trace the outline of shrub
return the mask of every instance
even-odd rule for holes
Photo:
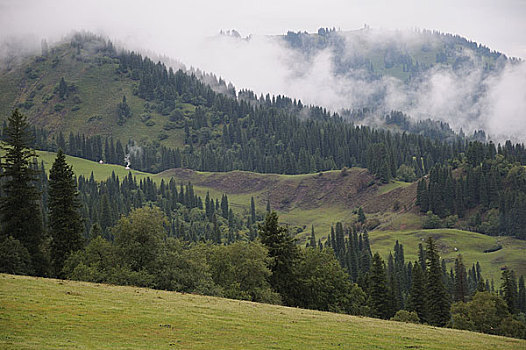
[[[0,272],[12,274],[31,274],[31,259],[28,250],[17,240],[10,236],[0,242]]]
[[[410,323],[420,323],[420,320],[418,316],[417,312],[413,311],[410,312],[406,310],[400,310],[389,320],[394,321]]]
[[[427,214],[427,216],[423,224],[423,228],[426,229],[433,229],[440,228],[441,226],[441,221],[439,217],[431,212],[432,211],[428,211]]]
[[[408,165],[403,164],[398,168],[397,172],[397,176],[399,180],[406,182],[412,182],[416,180],[417,178],[414,171],[413,167],[408,166]]]

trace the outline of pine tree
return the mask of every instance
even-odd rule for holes
[[[504,299],[508,307],[508,309],[511,314],[515,314],[517,310],[518,299],[516,282],[514,272],[509,270],[503,270],[501,278],[502,282],[501,287],[503,299]]]
[[[425,286],[425,275],[421,268],[419,263],[415,262],[413,266],[412,273],[412,282],[408,304],[408,309],[411,311],[416,311],[421,321],[426,321]]]
[[[524,276],[523,275],[519,278],[518,289],[518,307],[520,312],[525,313],[526,313],[526,291],[525,287]]]
[[[3,181],[2,185],[3,195],[0,201],[1,227],[1,234],[2,238],[12,237],[23,245],[30,254],[33,271],[38,275],[45,275],[47,268],[47,262],[41,246],[44,236],[44,232],[39,201],[41,196],[35,186],[38,176],[38,171],[32,168],[30,161],[37,156],[31,146],[31,137],[29,125],[25,116],[15,110],[9,118],[7,128],[3,133],[4,141],[1,148],[6,154],[1,157],[2,175]]]
[[[450,296],[443,282],[443,274],[438,253],[433,239],[430,236],[427,241],[426,254],[427,273],[426,274],[426,285],[425,289],[426,293],[426,319],[429,324],[437,326],[443,326],[450,320]]]
[[[223,218],[228,219],[229,208],[228,199],[227,195],[225,193],[222,197],[221,202],[221,211]]]
[[[254,224],[256,223],[256,212],[254,199],[255,198],[251,197],[250,212],[251,223]]]
[[[362,207],[359,207],[358,212],[358,222],[362,223],[363,225],[366,219],[366,216],[365,215]]]
[[[379,253],[375,253],[373,257],[372,264],[369,274],[369,297],[367,302],[371,310],[372,315],[385,319],[389,318],[393,315],[392,304],[392,299],[390,296],[390,291],[387,284],[387,280],[384,261],[380,256]]]
[[[112,213],[109,201],[108,194],[104,193],[101,199],[101,208],[100,225],[104,234],[104,237],[109,240],[111,237],[109,231],[109,227],[111,227],[113,222],[112,217]]]
[[[418,258],[418,262],[422,271],[426,271],[426,253],[424,248],[423,247],[422,243],[419,243],[418,248],[419,246]]]
[[[259,235],[262,243],[267,247],[269,256],[272,259],[270,263],[270,269],[273,273],[270,277],[270,283],[273,289],[280,294],[287,305],[295,305],[294,286],[294,278],[293,274],[295,262],[299,255],[294,239],[289,233],[287,229],[278,224],[278,216],[276,212],[272,212],[266,216],[264,223],[259,225]]]
[[[62,76],[58,86],[58,92],[60,99],[64,99],[67,97],[68,87],[63,77]]]
[[[62,150],[59,150],[56,158],[50,170],[49,177],[49,231],[52,237],[50,255],[53,272],[56,277],[63,278],[62,269],[65,261],[71,253],[82,248],[83,244],[82,232],[83,228],[82,220],[79,211],[80,206],[75,176],[71,166],[66,163],[65,156]]]
[[[312,225],[311,228],[311,232],[310,241],[308,246],[314,249],[315,247],[316,249],[316,242],[314,229],[314,225]]]
[[[457,301],[465,302],[466,298],[469,293],[468,286],[466,269],[461,256],[460,253],[455,260],[455,270],[454,293],[454,300]]]
[[[217,216],[215,215],[213,215],[213,220],[212,218],[213,226],[213,237],[214,243],[219,244],[221,244],[221,231],[219,227],[219,225],[217,221]]]

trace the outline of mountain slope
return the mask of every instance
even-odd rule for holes
[[[518,349],[526,347],[526,341],[463,331],[386,321],[375,319],[209,297],[131,287],[123,287],[70,281],[2,275],[0,277],[0,344],[5,349],[26,348],[52,349],[64,347],[110,349],[170,348],[217,349],[280,348],[365,348],[396,349],[404,347],[434,349],[454,348],[473,349]]]
[[[52,49],[46,54],[27,59],[19,66],[13,67],[9,70],[0,70],[0,90],[3,96],[0,102],[0,115],[4,118],[11,113],[12,108],[19,107],[28,116],[31,123],[54,132],[62,131],[66,136],[70,132],[84,134],[88,136],[98,135],[111,136],[125,143],[131,138],[137,141],[150,142],[158,140],[164,124],[160,119],[159,114],[154,111],[148,114],[148,126],[141,118],[145,101],[135,96],[133,91],[135,84],[132,79],[115,74],[120,63],[110,45],[101,38],[88,37],[83,48],[73,38],[71,43],[63,44]],[[126,123],[118,124],[118,106],[122,101],[124,95],[134,118],[129,118]],[[181,145],[181,135],[173,131],[163,142],[172,147]],[[61,97],[60,84],[62,77],[66,85],[66,91]]]
[[[414,169],[419,174],[465,147],[465,140],[455,137],[447,143],[411,134],[401,135],[354,125],[320,107],[306,107],[299,101],[282,96],[256,96],[252,91],[217,93],[208,85],[201,82],[195,75],[173,70],[134,53],[116,51],[110,43],[100,38],[78,34],[66,43],[11,69],[0,72],[0,91],[10,90],[6,96],[13,97],[12,88],[16,85],[17,93],[12,101],[4,101],[1,112],[6,116],[13,107],[19,106],[36,126],[50,128],[51,136],[46,142],[45,149],[54,150],[61,146],[67,153],[95,160],[109,156],[100,151],[107,135],[127,146],[135,168],[156,172],[174,167],[182,167],[212,171],[247,170],[268,173],[298,174],[354,166],[367,167],[376,174],[384,164],[378,158],[374,163],[369,158],[391,152],[387,166],[391,168],[385,175],[394,174],[401,163],[423,169]],[[86,143],[99,143],[97,157],[84,148],[84,137],[95,136],[100,138]],[[107,162],[122,163],[123,159],[106,159]],[[412,158],[424,160],[413,163]],[[135,152],[136,146],[143,147]]]
[[[457,35],[445,34],[429,30],[417,31],[393,31],[373,29],[366,26],[360,30],[348,31],[342,31],[326,28],[320,28],[317,33],[289,32],[285,35],[280,37],[292,48],[307,56],[313,56],[324,50],[328,49],[334,52],[334,69],[336,74],[341,75],[352,74],[353,70],[360,69],[366,73],[367,79],[376,79],[384,76],[388,76],[408,82],[434,67],[450,67],[456,71],[472,69],[479,64],[487,72],[502,68],[503,63],[508,59],[504,54],[492,50],[482,45]]]

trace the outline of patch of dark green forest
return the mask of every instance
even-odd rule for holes
[[[522,239],[526,239],[526,181],[525,154],[523,145],[513,145],[509,141],[503,146],[496,147],[493,143],[484,144],[479,142],[474,142],[469,144],[464,156],[464,161],[461,166],[449,165],[435,165],[431,170],[428,176],[420,180],[418,185],[416,204],[420,206],[421,212],[428,213],[428,218],[425,224],[426,228],[437,228],[446,223],[454,223],[469,214],[469,219],[463,228],[491,235],[510,235]]]

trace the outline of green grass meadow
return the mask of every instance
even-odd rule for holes
[[[0,348],[5,349],[357,349],[501,349],[526,349],[526,341],[469,332],[293,308],[188,294],[128,287],[8,275],[1,274],[0,279]]]

